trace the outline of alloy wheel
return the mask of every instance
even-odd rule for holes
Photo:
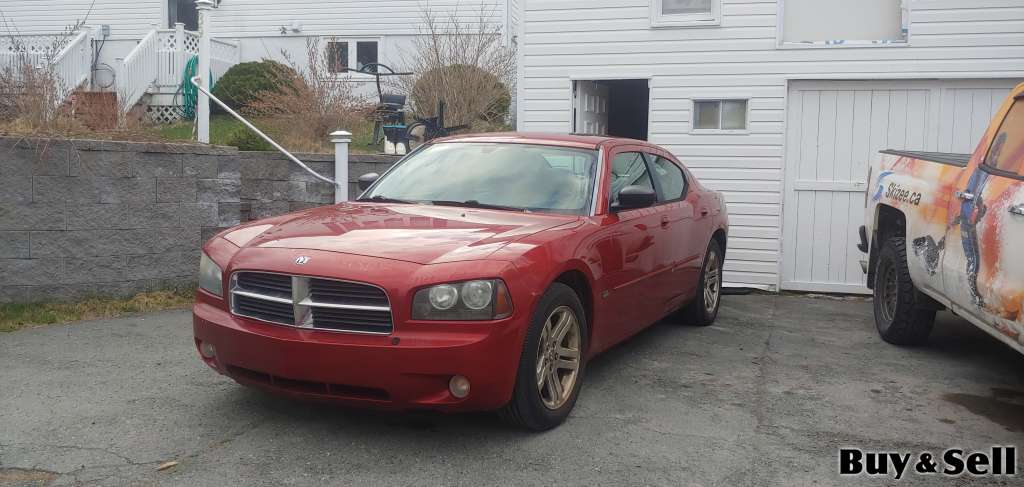
[[[717,249],[713,248],[709,252],[707,258],[707,262],[704,274],[705,278],[703,283],[704,303],[705,309],[709,315],[715,312],[721,292],[721,267]]]
[[[551,410],[558,409],[567,402],[571,395],[579,374],[581,359],[581,337],[579,321],[573,309],[567,306],[560,306],[551,312],[544,323],[538,343],[536,370],[536,381],[541,400],[545,407]]]

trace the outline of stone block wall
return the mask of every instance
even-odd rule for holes
[[[278,152],[240,152],[241,196],[242,207],[241,214],[242,221],[250,221],[317,206],[334,204],[334,189],[332,185],[319,180],[303,170]],[[349,195],[354,199],[360,192],[356,183],[359,176],[372,172],[383,173],[400,158],[394,156],[351,154],[349,158]],[[318,173],[332,179],[334,178],[334,154],[295,154],[298,158]]]
[[[0,137],[0,302],[20,302],[75,299],[94,295],[125,295],[192,282],[196,274],[200,246],[210,235],[240,222],[240,176],[238,151],[232,148],[186,144],[140,143],[81,140],[52,140]]]

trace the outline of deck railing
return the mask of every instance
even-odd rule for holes
[[[183,75],[186,63],[194,56],[198,55],[199,43],[199,34],[195,32],[184,30],[183,24],[177,24],[175,29],[163,29],[157,30],[157,48],[156,55],[158,66],[156,85],[162,92],[172,92],[180,86],[185,80]],[[212,39],[212,52],[211,67],[214,79],[220,78],[229,68],[240,62],[240,51],[238,43],[217,39]]]
[[[0,70],[10,70],[14,76],[18,76],[19,71],[27,67],[34,69],[52,69],[56,84],[56,101],[59,105],[77,88],[88,81],[91,72],[92,60],[88,29],[83,27],[80,32],[58,35],[10,36],[0,37]]]
[[[150,87],[157,81],[158,73],[158,32],[154,30],[146,35],[125,58],[120,60],[120,69],[117,76],[117,94],[121,110],[126,112],[137,103]]]

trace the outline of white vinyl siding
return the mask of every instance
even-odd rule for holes
[[[94,0],[0,0],[0,33],[7,36],[11,33],[27,35],[50,34],[60,33],[84,19],[89,26],[111,25],[111,38],[118,39],[131,38],[140,39],[158,23],[161,27],[165,22],[165,0],[96,0],[90,13],[90,6]]]
[[[862,48],[778,49],[777,0],[723,0],[721,26],[703,28],[651,28],[649,0],[530,0],[524,4],[524,34],[520,40],[521,64],[519,130],[567,133],[571,127],[571,79],[608,79],[611,72],[621,78],[651,78],[650,140],[675,153],[707,186],[724,192],[729,205],[731,228],[725,278],[730,285],[776,288],[780,283],[786,109],[789,82],[798,79],[862,79],[995,78],[1024,79],[1024,0],[910,0],[910,45],[897,48]],[[693,132],[693,101],[701,99],[749,99],[747,134]],[[969,137],[959,130],[949,138]]]
[[[476,1],[454,0],[385,0],[377,1],[353,0],[327,0],[297,4],[275,0],[247,0],[243,1],[224,1],[217,10],[213,24],[219,36],[228,37],[279,36],[281,26],[291,27],[293,23],[301,26],[300,35],[330,35],[360,37],[386,35],[419,35],[423,26],[423,8],[429,7],[438,21],[447,21],[453,14],[463,23],[476,24],[484,13],[489,21],[502,25],[506,22],[505,0],[480,0]]]

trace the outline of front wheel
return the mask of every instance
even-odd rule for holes
[[[881,338],[889,343],[897,345],[915,345],[925,342],[932,329],[936,313],[935,309],[924,304],[928,300],[915,287],[911,279],[907,262],[906,244],[903,237],[896,236],[886,240],[883,244],[878,257],[875,275],[873,307],[876,327]]]
[[[579,393],[585,363],[584,354],[586,349],[587,323],[580,299],[572,288],[560,283],[553,283],[541,298],[530,324],[524,343],[512,399],[500,412],[505,420],[518,426],[537,431],[548,430],[562,423],[572,410]]]

